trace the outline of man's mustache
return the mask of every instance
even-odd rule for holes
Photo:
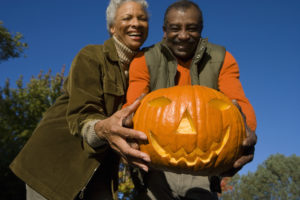
[[[171,42],[176,45],[186,45],[187,43],[192,44],[196,42],[196,40],[192,38],[190,38],[186,40],[182,40],[176,39]]]

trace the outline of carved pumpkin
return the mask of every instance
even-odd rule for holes
[[[160,89],[152,92],[145,96],[135,114],[133,119],[134,125],[134,129],[144,132],[148,137],[149,144],[139,146],[141,150],[150,156],[152,167],[175,172],[203,175],[217,175],[231,168],[234,162],[242,154],[241,144],[246,136],[243,118],[237,107],[232,104],[231,100],[221,93],[213,89],[201,86],[175,86],[175,87]]]

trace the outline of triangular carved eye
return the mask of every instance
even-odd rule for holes
[[[192,119],[188,111],[186,110],[181,120],[177,129],[177,134],[196,134],[196,129]]]
[[[148,105],[156,107],[162,107],[167,105],[171,103],[172,102],[171,100],[167,98],[162,96],[163,97],[159,97],[152,100],[148,102]]]
[[[222,100],[217,99],[213,99],[209,101],[209,105],[213,106],[214,107],[219,110],[223,111],[228,109],[232,106],[226,102]]]

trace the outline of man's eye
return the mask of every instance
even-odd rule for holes
[[[191,32],[197,32],[199,30],[195,28],[189,28],[188,31]]]
[[[176,32],[180,30],[180,28],[178,27],[170,27],[170,29],[171,31]]]
[[[190,26],[192,27],[187,27],[187,30],[190,32],[195,32],[199,31],[199,27],[195,26]]]

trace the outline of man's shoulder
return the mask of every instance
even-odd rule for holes
[[[160,43],[157,43],[150,46],[146,47],[145,46],[142,50],[144,58],[145,56],[146,61],[148,61],[147,63],[151,62],[151,63],[155,61],[159,60],[159,59],[161,55],[161,50]]]
[[[223,60],[226,52],[226,48],[224,46],[216,44],[209,42],[207,42],[206,51],[213,59],[219,60]]]
[[[172,58],[173,60],[174,56],[173,57],[170,49],[169,49],[163,40],[159,42],[143,49],[144,54],[147,59],[147,56],[149,60],[159,60],[163,57]]]
[[[215,43],[209,42],[207,40],[207,49],[211,50],[212,51],[226,51],[226,48],[224,46],[217,44],[213,44]]]
[[[161,43],[163,42],[159,42],[154,44],[153,44],[149,46],[142,48],[141,52],[142,51],[145,53],[151,51],[159,50],[161,47]]]

